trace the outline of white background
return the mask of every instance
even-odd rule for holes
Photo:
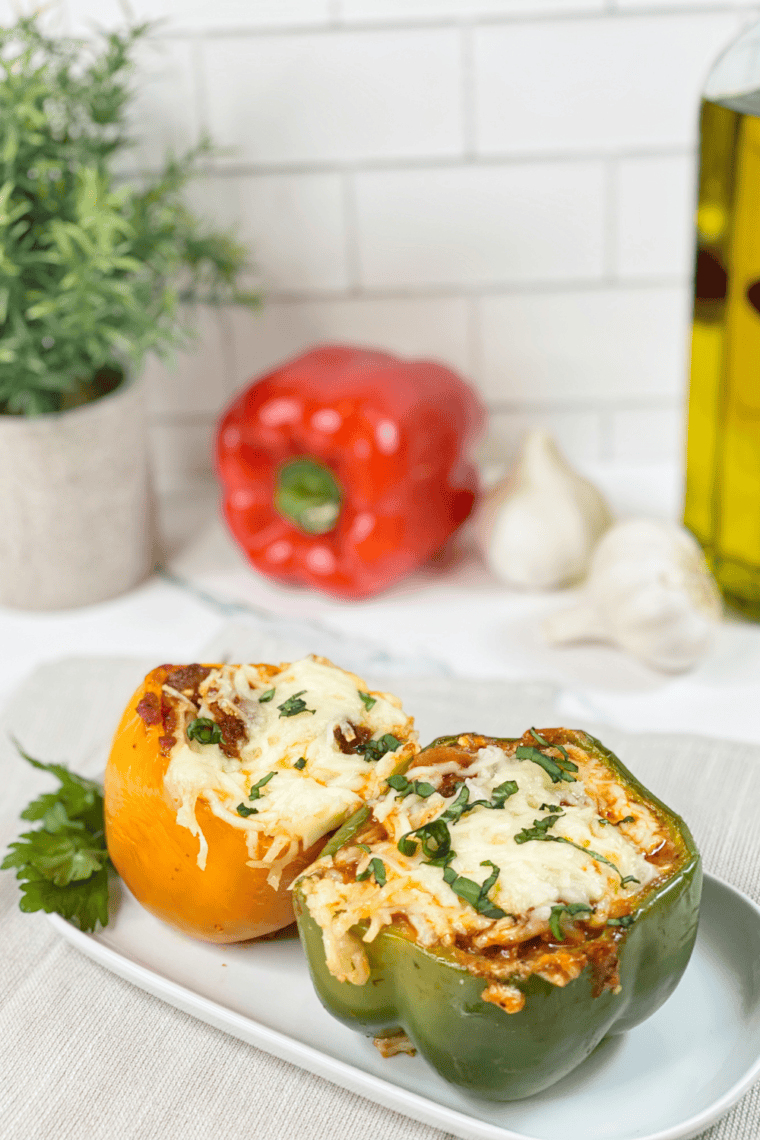
[[[149,369],[158,487],[169,491],[208,471],[212,425],[220,409],[249,378],[318,341],[335,339],[440,359],[476,383],[494,415],[484,454],[508,458],[526,425],[549,425],[572,458],[621,462],[678,459],[682,451],[698,95],[713,58],[758,13],[751,4],[698,0],[151,0],[132,0],[135,17],[162,20],[152,43],[142,48],[134,129],[143,139],[131,162],[136,169],[154,166],[165,146],[189,146],[205,127],[227,151],[191,189],[192,202],[207,218],[233,225],[252,248],[267,302],[259,317],[243,311],[193,315],[201,339],[172,374],[156,364]],[[65,0],[46,17],[78,35],[125,22],[117,0]]]

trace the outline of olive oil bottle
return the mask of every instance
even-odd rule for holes
[[[708,89],[702,104],[695,285],[690,383],[685,509],[684,522],[703,546],[709,565],[728,603],[748,616],[760,620],[760,63],[754,67],[754,83],[747,90],[747,51],[743,51],[739,91],[715,95]],[[731,85],[731,48],[719,65],[716,86]],[[749,38],[760,48],[760,28],[734,46]]]

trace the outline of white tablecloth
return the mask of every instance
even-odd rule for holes
[[[442,1132],[399,1116],[212,1029],[113,976],[61,940],[42,915],[23,915],[17,910],[18,890],[12,874],[2,873],[0,885],[0,1140],[251,1140],[357,1140],[445,1140]],[[130,692],[153,661],[98,659],[67,660],[40,667],[15,693],[0,724],[0,767],[5,788],[0,807],[0,849],[19,832],[18,813],[33,795],[50,788],[50,778],[28,767],[16,755],[7,735],[12,731],[32,754],[44,759],[68,762],[73,769],[92,776],[102,771],[113,729]],[[760,901],[760,747],[684,736],[635,736],[609,729],[603,736],[645,783],[688,820],[704,854],[706,867]],[[409,679],[397,676],[392,685],[417,717],[422,739],[448,731],[475,729],[501,735],[521,732],[530,724],[557,723],[553,708],[556,693],[551,685],[462,681],[444,677]],[[722,1121],[703,1134],[713,1140],[756,1140],[760,1132],[760,1087],[756,1086]]]

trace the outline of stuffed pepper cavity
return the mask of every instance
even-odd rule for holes
[[[686,826],[651,794],[599,742],[579,731],[530,729],[520,740],[501,740],[470,734],[440,739],[386,779],[384,793],[345,826],[296,884],[296,910],[314,981],[324,1005],[339,1018],[386,1043],[403,1031],[447,1079],[494,1100],[516,1099],[545,1088],[580,1063],[608,1031],[630,1028],[656,1009],[673,989],[687,964],[696,933],[701,878],[699,856]]]
[[[397,765],[408,761],[418,749],[412,722],[393,695],[369,691],[362,679],[314,656],[286,665],[212,665],[162,666],[152,672],[130,703],[116,735],[105,778],[105,809],[108,849],[115,866],[138,900],[164,920],[195,936],[222,942],[255,937],[280,928],[293,920],[289,883],[318,853],[327,836],[370,797],[376,797]]]

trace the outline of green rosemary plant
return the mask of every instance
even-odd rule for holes
[[[0,413],[30,415],[66,409],[94,399],[120,384],[125,365],[137,371],[148,351],[165,352],[185,341],[180,305],[183,300],[256,305],[259,298],[237,287],[248,260],[245,248],[229,233],[205,226],[183,203],[182,189],[211,150],[208,139],[181,156],[168,155],[162,171],[127,183],[114,172],[115,161],[131,144],[125,116],[132,96],[133,48],[149,29],[147,24],[103,36],[96,44],[46,37],[34,16],[0,30]]]

